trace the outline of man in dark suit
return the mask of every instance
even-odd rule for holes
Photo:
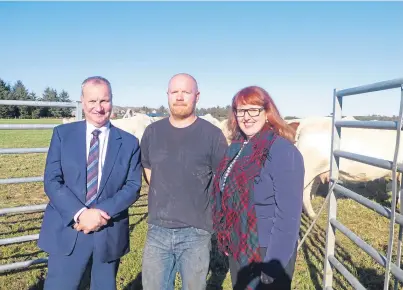
[[[44,216],[38,244],[40,248],[49,254],[47,277],[45,283],[44,289],[70,290],[77,289],[87,266],[91,260],[91,289],[100,290],[104,289],[111,290],[116,289],[116,276],[120,259],[124,255],[129,252],[129,227],[128,208],[138,199],[141,186],[141,169],[139,141],[136,137],[112,125],[109,121],[112,110],[112,91],[109,81],[101,77],[90,77],[83,82],[81,99],[86,120],[57,126],[54,129],[47,157],[44,178],[44,190],[49,199]]]

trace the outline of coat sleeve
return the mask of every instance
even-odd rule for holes
[[[104,211],[110,216],[112,217],[127,209],[139,198],[142,181],[141,151],[137,137],[135,140],[130,159],[128,160],[129,164],[127,177],[123,187],[112,196],[104,200],[94,207]]]
[[[302,156],[296,147],[292,144],[288,142],[284,142],[281,147],[277,147],[275,152],[272,152],[272,159],[269,167],[270,175],[273,181],[275,196],[275,214],[265,257],[263,262],[269,262],[278,261],[284,270],[294,253],[299,234],[301,216],[302,212],[302,203],[304,179],[304,164]]]
[[[69,188],[65,185],[62,166],[61,165],[61,139],[57,127],[55,127],[52,136],[47,156],[44,175],[44,190],[50,201],[50,203],[58,212],[62,218],[64,226],[68,226],[74,222],[73,218],[76,213],[85,206]]]

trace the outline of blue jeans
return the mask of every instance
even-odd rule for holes
[[[142,270],[142,284],[144,290],[173,290],[177,271],[180,273],[182,282],[182,289],[203,290],[206,288],[206,281],[209,268],[211,241],[211,234],[204,230],[191,227],[172,229],[160,227],[149,223],[149,227],[143,255]]]

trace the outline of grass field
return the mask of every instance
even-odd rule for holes
[[[141,257],[147,229],[147,187],[144,183],[141,198],[130,209],[131,252],[122,259],[118,275],[117,283],[120,290],[141,289]],[[338,219],[366,242],[385,255],[387,249],[389,225],[388,220],[378,215],[358,204],[348,199],[340,199],[338,203]],[[323,261],[325,237],[326,213],[324,213],[299,252],[293,282],[293,289],[320,289],[322,282]],[[350,272],[354,274],[367,289],[383,289],[383,280],[384,270],[372,259],[341,233],[337,233],[336,257]],[[0,178],[42,176],[45,162],[45,154],[26,154],[24,155],[0,155]],[[25,205],[46,203],[47,198],[43,192],[42,183],[32,183],[15,185],[0,185],[0,208]],[[46,265],[37,265],[26,270],[22,270],[0,274],[0,289],[18,290],[23,289],[42,289],[43,280],[46,275]],[[48,147],[52,130],[0,130],[0,148]],[[39,233],[43,213],[11,215],[0,217],[0,238],[11,237]],[[6,246],[0,246],[0,264],[34,259],[47,256],[38,249],[35,242],[28,242]],[[225,261],[215,251],[212,257],[211,270],[208,289],[231,289],[229,276]],[[9,123],[60,123],[60,120],[0,120],[0,124]],[[348,282],[336,272],[333,289],[352,289]],[[309,220],[303,215],[301,230],[301,237],[309,226]],[[317,197],[314,201],[314,206],[317,210],[325,200],[321,197]],[[180,289],[180,279],[178,278],[177,289]]]

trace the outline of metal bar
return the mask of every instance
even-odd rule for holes
[[[81,102],[77,102],[76,105],[76,120],[78,121],[82,120],[82,104]]]
[[[335,240],[336,228],[330,223],[331,219],[336,219],[337,211],[337,201],[334,192],[334,190],[330,190],[329,195],[330,195],[328,205],[328,216],[326,233],[325,256],[324,263],[323,284],[323,288],[332,287],[333,281],[333,270],[329,261],[329,256],[334,256],[335,248]],[[341,120],[342,116],[342,98],[337,96],[337,92],[334,88],[333,97],[333,104],[332,127],[331,143],[330,162],[330,177],[334,180],[338,180],[339,170],[339,159],[333,152],[340,148],[341,128],[337,128],[335,125],[335,121]],[[333,185],[330,181],[329,186]]]
[[[401,225],[399,225],[398,243],[397,246],[397,253],[396,266],[400,268],[401,263],[403,236],[403,226]],[[401,179],[400,181],[400,195],[399,199],[400,205],[400,212],[403,208],[402,200],[403,194],[403,190],[402,188],[403,182]],[[398,282],[395,278],[394,290],[398,290]]]
[[[391,218],[391,213],[390,209],[370,200],[369,199],[362,196],[353,191],[346,188],[338,184],[336,184],[334,189],[336,192],[341,194],[352,199],[357,202],[367,207],[368,208],[373,210],[379,214],[389,219]],[[396,221],[399,225],[403,225],[403,215],[396,213]]]
[[[58,102],[38,101],[33,101],[13,100],[0,100],[0,105],[8,105],[25,106],[44,107],[54,107],[75,108],[77,103],[73,102]]]
[[[52,129],[61,124],[0,124],[0,130],[22,130],[41,129]]]
[[[0,184],[6,184],[23,183],[41,182],[43,181],[43,177],[26,177],[22,178],[14,178],[4,179],[0,179]]]
[[[392,262],[392,258],[394,234],[395,230],[394,228],[396,211],[397,195],[397,177],[398,163],[397,165],[398,160],[400,144],[400,140],[401,130],[397,130],[395,145],[395,149],[392,168],[392,205],[391,214],[392,214],[390,222],[389,235],[387,254],[387,262],[385,275],[384,286],[384,290],[388,290],[389,288],[390,274],[390,270]],[[398,125],[398,128],[401,128],[403,119],[403,92],[401,95]]]
[[[339,230],[358,246],[375,260],[379,264],[384,267],[386,267],[386,258],[371,246],[364,241],[358,236],[345,226],[335,219],[333,219],[330,221],[333,226]],[[403,270],[397,267],[393,264],[391,264],[390,269],[393,275],[401,281],[403,282]]]
[[[16,237],[10,238],[0,239],[0,246],[12,244],[25,242],[29,241],[38,240],[39,238],[39,234],[32,234],[34,235],[29,235]]]
[[[393,162],[391,161],[358,154],[339,150],[335,150],[333,155],[340,157],[355,161],[374,166],[389,170],[393,170],[392,169]],[[396,169],[400,172],[403,172],[403,164],[398,164]]]
[[[0,216],[7,214],[24,213],[28,213],[43,212],[45,209],[47,205],[48,204],[41,204],[39,205],[21,206],[20,207],[4,208],[0,209]]]
[[[31,266],[41,264],[49,262],[47,258],[40,258],[42,259],[30,260],[31,261],[18,262],[10,264],[0,265],[0,273],[2,273],[8,271],[22,269],[27,268]]]
[[[46,148],[0,148],[0,154],[21,154],[38,153],[44,153],[48,152],[48,147],[44,147]]]
[[[383,90],[398,88],[403,84],[403,78],[398,78],[400,79],[396,79],[385,81],[379,82],[371,84],[340,90],[337,93],[337,97],[341,97],[351,95],[361,94]]]
[[[396,266],[399,267],[400,267],[401,261],[402,243],[403,228],[400,224],[399,229],[398,242],[397,255]],[[394,285],[394,290],[398,290],[398,284],[399,284],[397,280],[395,278]]]
[[[398,122],[392,121],[337,121],[335,125],[337,127],[355,128],[374,129],[397,130],[398,126]]]
[[[354,287],[354,289],[361,290],[366,290],[366,288],[360,283],[358,279],[357,279],[345,268],[343,264],[338,261],[334,256],[329,256],[329,260],[332,265],[345,277],[350,284],[350,285]]]

